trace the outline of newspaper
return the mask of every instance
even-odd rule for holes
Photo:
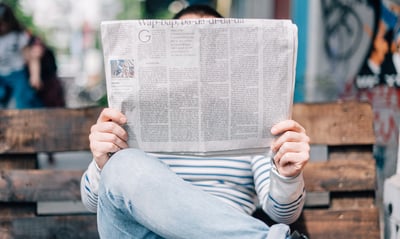
[[[108,102],[109,107],[122,111],[127,117],[128,121],[126,127],[129,137],[129,145],[148,152],[196,155],[231,155],[261,153],[267,150],[273,138],[270,132],[271,127],[278,122],[290,118],[293,98],[297,49],[297,27],[289,20],[246,19],[224,18],[226,19],[204,18],[183,20],[141,20],[107,21],[101,23],[101,32],[104,55]]]

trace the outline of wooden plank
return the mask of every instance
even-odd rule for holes
[[[68,109],[53,108],[49,109],[39,109],[21,110],[9,109],[0,111],[0,153],[26,153],[47,152],[89,150],[88,136],[91,125],[95,123],[102,108],[94,107],[92,108]]]
[[[33,169],[37,168],[37,156],[36,152],[31,154],[0,154],[0,169]]]
[[[364,209],[344,210],[305,209],[299,221],[291,225],[292,230],[297,230],[308,235],[310,239],[327,239],[350,238],[355,239],[376,238],[380,238],[379,212],[377,208],[368,208],[370,209],[362,208]]]
[[[28,238],[33,239],[54,238],[61,239],[95,239],[99,238],[97,230],[96,219],[95,215],[78,215],[76,216],[51,216],[27,218],[18,218],[11,221],[3,221],[0,225],[0,239],[7,239],[11,238],[16,239],[24,239]]]
[[[302,124],[305,128],[310,138],[312,144],[338,145],[367,144],[374,144],[375,141],[373,127],[373,112],[370,104],[351,101],[345,101],[347,102],[324,103],[302,104],[294,104],[292,118]]]
[[[350,238],[355,239],[376,238],[380,238],[379,212],[378,208],[366,208],[345,210],[325,209],[304,209],[301,215],[297,221],[290,225],[292,231],[297,230],[306,235],[311,239],[345,239]],[[252,215],[269,225],[276,224],[266,214],[259,209]]]
[[[306,198],[304,207],[309,208],[316,208],[314,207],[323,208],[337,209],[341,210],[348,209],[373,208],[376,207],[375,192],[373,191],[353,191],[349,192],[337,192],[333,193],[329,192],[306,192]]]
[[[0,201],[5,202],[9,201],[18,202],[54,201],[61,200],[80,200],[80,180],[84,171],[80,170],[3,170],[0,173]]]
[[[0,115],[0,152],[20,153],[24,152],[81,150],[88,150],[88,141],[87,137],[90,127],[96,120],[102,108],[96,108],[74,109],[47,109],[25,110],[1,110]],[[316,144],[338,145],[343,144],[374,144],[373,129],[373,119],[372,110],[369,104],[365,103],[349,102],[343,102],[341,103],[299,104],[295,104],[293,108],[293,118],[303,124],[311,138],[311,143]]]
[[[331,146],[328,148],[329,154],[329,159],[332,160],[337,159],[341,159],[356,160],[362,158],[373,158],[373,145],[353,145],[349,146],[348,145],[344,146]]]
[[[0,173],[0,201],[5,202],[9,201],[20,202],[52,201],[75,200],[80,200],[80,181],[83,171],[81,170],[2,170]],[[304,174],[306,189],[309,192],[328,192],[371,191],[375,191],[376,182],[375,161],[371,158],[363,158],[356,160],[339,159],[322,162],[309,162],[305,168]]]
[[[376,205],[375,195],[375,191],[365,191],[361,192],[349,192],[331,193],[330,198],[331,196],[331,201],[330,208],[333,209],[337,209],[341,210],[348,209],[373,208],[374,208],[378,205]]]
[[[36,204],[34,203],[0,203],[0,225],[2,221],[7,220],[18,217],[31,217],[35,216],[36,208]]]
[[[304,175],[306,191],[322,192],[327,191],[333,192],[338,191],[364,191],[369,190],[374,191],[376,187],[376,180],[375,161],[371,158],[361,158],[357,160],[338,159],[334,160],[329,160],[325,162],[309,162],[304,169]]]

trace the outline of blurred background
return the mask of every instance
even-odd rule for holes
[[[379,13],[379,3],[386,0],[356,0],[352,1],[340,0],[336,1],[328,0],[188,0],[84,0],[80,1],[66,0],[0,0],[11,6],[22,24],[46,41],[46,43],[55,49],[58,66],[58,73],[67,84],[67,89],[75,88],[71,97],[67,98],[67,107],[77,107],[98,101],[104,93],[103,63],[99,33],[100,22],[104,20],[125,19],[156,18],[161,19],[170,18],[181,9],[190,4],[208,4],[216,8],[224,17],[292,19],[299,28],[299,52],[298,57],[295,101],[323,101],[336,100],[342,92],[345,85],[349,78],[355,75],[371,43],[371,37],[363,30],[364,25],[368,25],[374,30]]]
[[[150,18],[165,19],[171,18],[174,14],[189,4],[208,4],[216,8],[224,17],[273,18],[291,18],[293,2],[298,1],[282,0],[192,0],[187,1],[183,0],[84,0],[80,1],[68,0],[0,0],[12,7],[21,23],[36,35],[40,36],[55,52],[58,68],[58,74],[64,83],[66,94],[66,106],[72,108],[98,104],[105,105],[105,81],[103,71],[103,62],[99,32],[100,22],[105,20]],[[301,9],[306,9],[305,4]]]

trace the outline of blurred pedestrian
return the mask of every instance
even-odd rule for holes
[[[31,53],[31,57],[38,58],[39,60],[39,68],[41,84],[40,88],[38,89],[37,94],[42,103],[44,107],[66,107],[65,99],[64,88],[62,83],[58,76],[57,71],[57,64],[54,52],[43,40],[36,36],[32,35],[29,41],[28,45]],[[27,76],[30,77],[30,71],[28,63],[26,69]]]
[[[3,107],[9,107],[9,103],[13,100],[15,101],[15,107],[19,109],[41,107],[42,103],[35,92],[40,89],[42,85],[40,77],[40,60],[32,49],[28,45],[30,36],[18,21],[10,7],[4,3],[0,3],[0,102]],[[29,73],[29,80],[25,72],[25,65],[28,65]]]

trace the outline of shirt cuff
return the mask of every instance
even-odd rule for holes
[[[272,167],[271,172],[271,177],[270,194],[272,198],[280,203],[290,203],[297,199],[303,192],[304,188],[304,181],[302,172],[298,175],[294,177],[287,177],[280,175],[276,168],[277,167]]]

